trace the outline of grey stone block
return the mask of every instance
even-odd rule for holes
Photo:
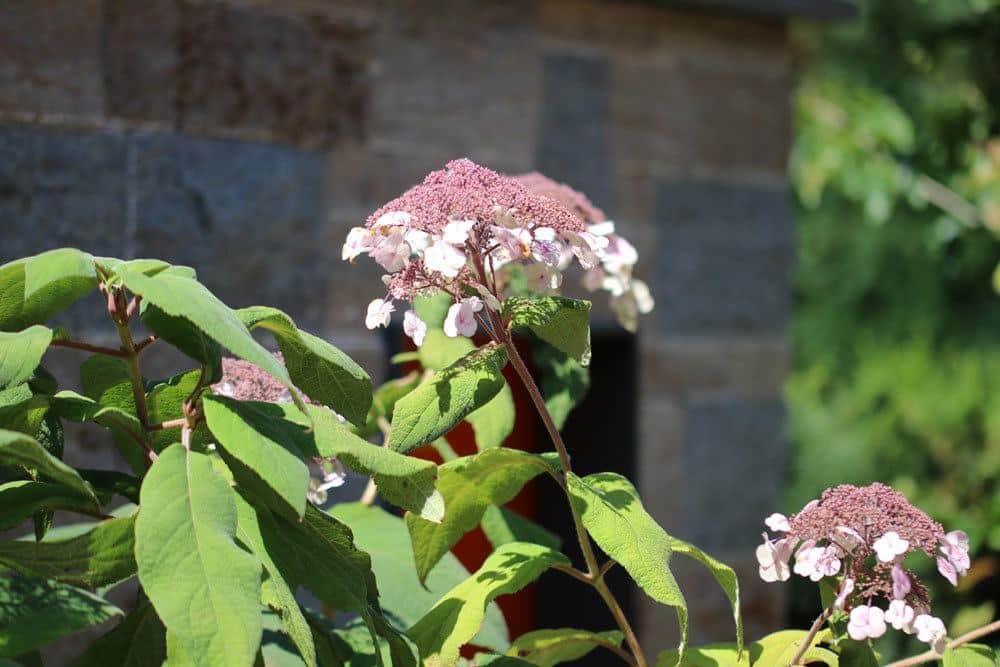
[[[200,280],[230,306],[272,305],[287,311],[300,325],[315,328],[325,308],[325,298],[332,293],[328,282],[332,262],[339,262],[339,245],[330,247],[325,236],[326,218],[323,189],[326,160],[323,153],[276,146],[156,133],[135,135],[137,166],[135,255],[152,256],[196,267]]]
[[[711,181],[673,181],[660,184],[655,208],[659,239],[655,252],[655,283],[652,288],[657,301],[656,312],[660,328],[664,334],[684,334],[781,333],[788,323],[792,301],[791,286],[791,269],[794,259],[794,229],[789,197],[786,189]]]
[[[759,543],[764,518],[779,507],[787,454],[784,433],[784,407],[780,399],[745,400],[730,398],[691,400],[687,405],[683,450],[683,471],[684,485],[681,516],[684,534],[680,536],[709,551],[721,552],[752,548]]]
[[[536,158],[539,171],[554,179],[563,181],[584,192],[599,206],[607,210],[611,208],[610,149],[610,69],[606,59],[563,53],[547,53],[542,57],[542,106]]]

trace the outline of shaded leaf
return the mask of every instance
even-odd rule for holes
[[[51,329],[40,325],[34,325],[22,331],[14,333],[8,333],[0,331],[0,388],[4,388],[24,382],[32,377],[52,339],[53,333]]]
[[[186,450],[178,443],[164,450],[148,472],[142,486],[140,508],[135,525],[135,553],[140,582],[168,631],[168,653],[178,650],[195,664],[252,665],[261,639],[260,597],[261,564],[255,557],[239,548],[234,541],[237,517],[234,494],[226,480],[215,471],[208,456]]]
[[[768,635],[759,640],[754,642],[748,647],[751,663],[755,665],[785,665],[790,664],[795,655],[799,650],[808,633],[800,630],[783,630]],[[821,637],[817,634],[812,640],[809,647],[803,655],[802,660],[809,663],[822,663],[832,667],[838,667],[838,659],[837,654],[818,646]]]
[[[22,433],[0,429],[0,464],[11,466],[20,466],[39,476],[61,484],[91,500],[96,508],[98,504],[97,498],[92,488],[80,476],[75,470],[50,454],[34,439]]]
[[[505,507],[494,505],[487,507],[482,519],[481,526],[487,538],[494,547],[511,542],[528,542],[542,545],[557,550],[561,548],[561,538],[540,525],[525,518],[516,512]]]
[[[589,321],[591,302],[553,296],[532,298],[520,297],[510,297],[504,303],[504,317],[509,319],[511,328],[526,327],[539,338],[560,350],[584,366],[589,365],[591,353]]]
[[[570,628],[535,630],[520,636],[512,645],[507,654],[520,657],[529,663],[541,667],[551,667],[555,665],[583,658],[596,648],[608,644],[620,646],[624,635],[619,631],[609,631],[597,633],[589,631]]]
[[[697,647],[687,648],[684,653],[684,667],[750,667],[750,657],[749,652],[745,650],[741,653],[737,648],[735,643],[718,643]],[[676,667],[678,663],[679,653],[677,649],[671,649],[660,653],[656,663],[657,667]]]
[[[274,308],[256,306],[235,311],[237,315],[249,329],[264,328],[272,332],[283,355],[286,367],[293,383],[310,398],[331,408],[359,427],[364,425],[372,400],[372,384],[370,376],[353,360],[336,347],[324,340],[297,328],[294,322],[283,312]]]
[[[49,408],[49,400],[47,396],[35,394],[28,383],[23,383],[0,391],[0,428],[23,433],[34,436],[38,434],[47,415]]]
[[[504,387],[505,381],[501,372],[507,361],[507,354],[504,348],[493,342],[475,350],[452,365],[435,373],[430,380],[424,383],[396,403],[392,424],[392,432],[388,445],[396,451],[404,453],[430,442],[449,431],[468,414],[487,403]]]
[[[0,542],[0,562],[22,574],[46,578],[88,588],[95,588],[123,581],[136,573],[136,565],[134,555],[134,516],[99,521],[90,531],[72,538],[37,542],[16,540]]]
[[[409,537],[404,521],[380,508],[359,503],[340,503],[331,508],[331,514],[351,527],[357,546],[371,556],[373,570],[379,583],[381,606],[408,627],[422,618],[444,593],[468,578],[469,573],[453,554],[446,553],[428,575],[424,586],[419,582]],[[492,603],[487,608],[483,625],[475,640],[476,645],[499,651],[507,650],[509,642],[505,619],[497,606]]]
[[[0,484],[0,531],[18,526],[37,512],[63,510],[87,514],[100,514],[91,498],[60,484],[27,480],[19,480]]]
[[[418,645],[423,660],[431,662],[436,658],[446,665],[452,665],[458,660],[460,648],[475,636],[483,620],[486,606],[498,596],[515,593],[553,566],[570,564],[564,555],[541,546],[524,543],[509,543],[498,548],[489,556],[477,572],[447,593],[428,613],[409,630],[408,635]]]
[[[466,420],[471,424],[475,435],[475,441],[479,451],[502,446],[506,439],[514,429],[515,415],[515,406],[510,388],[505,381],[499,392],[490,401],[467,416]]]
[[[576,360],[550,345],[543,343],[539,343],[533,346],[533,364],[540,376],[540,387],[547,407],[557,427],[561,430],[570,413],[585,397],[589,389],[590,381],[589,371]]]
[[[73,667],[104,667],[111,665],[118,667],[146,667],[162,665],[166,657],[166,647],[165,628],[147,599],[143,598],[132,612],[125,616],[119,625],[94,641],[78,659],[72,663]]]
[[[982,644],[966,644],[955,648],[947,648],[942,657],[943,667],[996,667],[997,661],[993,651],[990,647]]]
[[[438,490],[444,499],[446,512],[442,523],[433,523],[412,514],[406,514],[406,524],[410,534],[419,578],[422,583],[430,571],[461,537],[478,525],[489,506],[506,503],[514,497],[529,480],[552,467],[545,457],[517,450],[498,448],[454,460],[439,467]]]
[[[11,658],[48,644],[60,638],[104,622],[122,614],[121,610],[96,595],[69,585],[32,577],[22,577],[0,576],[0,658]]]

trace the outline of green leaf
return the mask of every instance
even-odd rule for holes
[[[718,643],[685,649],[683,667],[750,667],[750,656],[748,651],[739,651],[735,643]],[[657,667],[677,667],[679,660],[679,653],[677,649],[660,652],[656,663]],[[779,664],[775,663],[774,667],[785,667]]]
[[[448,432],[469,413],[484,405],[500,392],[506,383],[501,372],[507,361],[506,349],[494,343],[489,343],[464,357],[447,368],[436,372],[432,378],[407,395],[396,404],[392,422],[392,431],[388,445],[395,451],[405,453],[432,441]]]
[[[163,451],[148,472],[142,486],[139,510],[135,525],[135,553],[140,582],[168,631],[168,649],[177,648],[195,664],[252,665],[261,639],[260,596],[261,563],[255,557],[239,548],[234,541],[237,517],[234,493],[224,478],[215,471],[208,456],[186,450],[178,443]]]
[[[943,667],[996,667],[997,663],[993,650],[988,646],[981,644],[966,644],[955,648],[947,648],[942,657]]]
[[[754,665],[788,665],[800,648],[808,633],[800,630],[783,630],[768,635],[749,646],[750,661]],[[812,640],[809,647],[803,655],[803,660],[812,663],[822,663],[832,667],[838,667],[838,656],[831,651],[817,646],[819,642],[819,635],[815,635]]]
[[[237,507],[237,537],[246,547],[258,555],[268,578],[262,583],[262,602],[277,611],[287,633],[297,647],[306,664],[310,667],[315,667],[317,663],[316,651],[312,637],[312,633],[295,597],[296,582],[286,581],[285,575],[270,554],[262,533],[260,520],[254,508],[240,495],[236,494],[235,498]],[[273,518],[264,510],[264,520],[268,522],[269,529],[273,529]]]
[[[23,576],[12,577],[0,575],[0,658],[11,658],[48,644],[60,638],[104,622],[122,614],[121,610],[100,597],[66,584]]]
[[[525,518],[516,512],[505,507],[495,505],[487,507],[482,519],[481,526],[486,536],[494,547],[511,542],[528,542],[542,545],[558,551],[561,547],[561,539],[557,536],[540,525]]]
[[[507,654],[520,657],[532,664],[541,667],[548,667],[582,658],[600,646],[610,644],[620,647],[623,637],[620,631],[611,631],[596,633],[590,631],[568,628],[559,629],[547,629],[529,632],[519,637],[512,645]]]
[[[838,643],[839,651],[839,664],[845,667],[878,667],[880,662],[871,645],[868,641],[859,641],[848,639],[843,639]]]
[[[336,457],[348,468],[362,474],[373,476],[378,490],[387,501],[433,522],[439,522],[443,518],[445,510],[443,499],[435,487],[438,474],[438,467],[432,462],[403,455],[386,448],[373,445],[355,435],[332,414],[327,410],[309,405],[308,410],[315,425],[315,443],[317,454],[322,457]]]
[[[446,368],[476,349],[474,343],[468,338],[462,336],[452,337],[447,336],[441,328],[429,328],[422,344],[417,351],[420,363],[424,368],[438,370]]]
[[[93,258],[88,254],[72,248],[61,248],[14,261],[0,267],[0,331],[17,331],[36,324],[43,324],[80,298],[97,288],[97,280]]]
[[[502,446],[506,439],[514,429],[515,415],[515,408],[512,392],[505,381],[500,391],[496,396],[483,406],[469,414],[466,419],[471,425],[474,431],[476,444],[479,451]]]
[[[95,588],[123,581],[136,573],[136,565],[133,553],[134,545],[134,518],[130,516],[98,522],[88,533],[63,540],[50,540],[39,542],[14,540],[0,542],[0,562],[22,574],[46,578],[88,588]]]
[[[485,654],[481,653],[476,655],[474,661],[463,662],[459,662],[460,665],[466,665],[469,667],[526,667],[533,664],[518,657],[490,654]]]
[[[0,531],[18,526],[37,512],[63,510],[87,514],[99,514],[93,500],[60,484],[27,480],[19,480],[0,484]]]
[[[165,270],[151,277],[124,268],[120,274],[125,285],[133,292],[168,315],[183,318],[191,323],[207,336],[228,349],[236,356],[255,364],[288,387],[297,403],[301,401],[284,366],[254,339],[250,332],[237,315],[208,290],[194,279]]]
[[[379,417],[391,422],[395,405],[399,400],[408,394],[420,384],[422,374],[416,370],[403,377],[390,380],[382,384],[373,394],[373,399],[366,423],[362,428],[356,429],[357,434],[365,438],[370,437],[380,432],[378,421]]]
[[[92,399],[64,389],[51,398],[51,413],[72,422],[92,422],[110,429],[116,437],[115,442],[125,459],[136,474],[146,470],[146,455],[142,448],[131,437],[142,438],[143,429],[136,416],[132,413],[116,406],[103,406]]]
[[[309,471],[302,451],[294,442],[306,435],[299,426],[283,419],[284,412],[272,403],[242,402],[219,396],[206,396],[203,401],[204,414],[208,427],[215,436],[219,446],[238,484],[259,490],[262,482],[271,491],[267,495],[271,507],[291,518],[300,519],[304,515],[309,481]]]
[[[183,404],[193,393],[198,386],[201,372],[193,370],[156,383],[149,389],[146,399],[149,421],[154,424],[183,418]],[[155,451],[159,451],[180,440],[181,426],[158,430],[149,434],[151,444]],[[212,440],[211,435],[205,426],[200,423],[192,433],[191,440],[192,448],[199,449]]]
[[[476,573],[447,593],[420,621],[410,628],[408,635],[419,647],[422,658],[427,662],[437,656],[444,665],[452,665],[458,660],[460,648],[475,636],[483,620],[487,605],[498,596],[515,593],[554,565],[569,565],[568,559],[560,553],[538,545],[523,543],[509,543],[498,548],[490,555]]]
[[[106,667],[111,664],[120,667],[146,667],[162,665],[166,657],[166,647],[165,628],[147,599],[143,598],[132,612],[125,616],[119,625],[93,642],[88,648],[85,653],[72,663],[72,667]]]
[[[222,350],[220,344],[190,320],[180,315],[171,315],[155,305],[143,301],[140,313],[142,324],[160,339],[168,343],[209,370],[208,383],[220,381],[222,374]]]
[[[447,293],[442,291],[438,291],[430,295],[424,296],[417,296],[413,301],[413,306],[415,311],[420,318],[428,327],[428,329],[441,329],[446,318],[447,312],[454,301],[453,297]]]
[[[20,466],[40,476],[63,485],[77,492],[92,501],[95,508],[99,505],[92,488],[80,476],[75,470],[50,454],[34,439],[22,433],[0,429],[0,464],[11,466]]]
[[[291,591],[304,585],[322,601],[337,610],[359,612],[373,635],[382,636],[389,643],[393,665],[404,667],[416,664],[403,639],[382,616],[378,606],[378,591],[369,556],[355,546],[352,533],[348,527],[333,517],[309,505],[301,522],[291,523],[261,507],[252,507],[252,514],[244,507],[241,516],[240,539],[263,559],[272,578],[280,578]]]
[[[511,297],[504,302],[504,317],[509,319],[512,328],[525,327],[537,336],[585,366],[589,365],[591,353],[589,321],[591,302],[558,297],[541,297],[537,298]]]
[[[104,407],[114,407],[134,415],[136,411],[135,401],[128,366],[124,360],[102,355],[93,355],[84,360],[80,367],[80,377],[83,394]]]
[[[621,564],[641,588],[653,599],[676,609],[681,631],[681,652],[687,639],[687,604],[668,566],[673,552],[682,553],[702,563],[712,574],[723,589],[732,606],[737,634],[737,646],[742,647],[743,631],[739,605],[739,587],[733,570],[689,544],[668,535],[645,510],[635,488],[625,477],[612,473],[599,473],[581,479],[571,472],[567,476],[568,489],[574,506],[580,514],[585,527],[604,552]]]
[[[380,605],[407,627],[414,624],[427,613],[443,594],[468,578],[469,573],[453,554],[447,552],[429,574],[423,586],[418,579],[416,567],[404,521],[380,508],[359,503],[338,503],[331,508],[331,514],[351,527],[357,546],[371,556],[373,569],[380,586]],[[498,651],[505,651],[509,644],[509,636],[505,620],[496,604],[491,603],[486,610],[483,626],[475,640],[474,644]]]
[[[422,583],[433,567],[457,543],[460,538],[479,524],[488,506],[504,504],[512,499],[528,481],[551,467],[546,459],[538,455],[512,449],[498,448],[454,460],[439,466],[438,490],[443,497],[447,509],[442,523],[433,523],[412,514],[406,514],[406,522],[411,538],[419,578]]]
[[[533,348],[533,363],[540,376],[540,387],[547,407],[557,427],[561,430],[571,411],[585,398],[590,386],[590,377],[587,368],[569,356],[552,346],[544,343],[537,343]]]
[[[23,383],[0,391],[0,428],[32,435],[38,433],[49,410],[49,400],[47,396],[35,394],[28,383]]]
[[[8,333],[0,331],[0,388],[16,385],[26,381],[32,377],[52,339],[53,333],[51,329],[40,325],[35,325],[16,333]]]
[[[336,347],[324,340],[297,328],[294,322],[283,312],[274,308],[258,306],[239,310],[236,314],[249,329],[264,328],[272,332],[283,355],[286,367],[293,383],[308,396],[314,400],[333,409],[354,424],[361,426],[365,423],[372,400],[372,384],[370,376],[353,360]]]

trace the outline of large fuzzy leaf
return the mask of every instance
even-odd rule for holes
[[[438,489],[444,499],[446,512],[442,523],[433,523],[408,513],[405,521],[410,532],[419,580],[423,582],[431,570],[461,537],[478,525],[488,507],[505,503],[512,499],[528,481],[553,466],[551,461],[541,456],[517,450],[498,448],[454,460],[439,467]]]
[[[504,303],[504,316],[509,319],[511,328],[526,327],[539,338],[555,347],[585,366],[589,364],[591,353],[589,321],[591,302],[554,296],[533,298],[519,297],[510,297]]]
[[[380,508],[356,503],[340,503],[331,508],[331,514],[351,527],[357,546],[372,557],[372,566],[380,586],[380,605],[408,627],[422,618],[444,593],[468,578],[469,573],[453,554],[446,553],[428,575],[423,585],[419,581],[408,534],[404,521]],[[509,635],[503,615],[494,603],[487,607],[483,626],[473,643],[497,651],[505,651],[509,644]]]
[[[487,507],[481,522],[481,526],[487,538],[494,547],[511,542],[528,542],[542,545],[557,550],[561,548],[561,538],[542,526],[527,519],[514,511],[502,506],[494,505]]]
[[[11,466],[20,466],[38,476],[60,484],[91,500],[96,508],[98,504],[97,498],[92,488],[74,469],[48,453],[34,438],[19,432],[0,430],[0,464]]]
[[[8,333],[0,331],[0,388],[4,388],[24,382],[32,377],[51,341],[53,336],[52,330],[47,327],[39,325],[34,325],[22,331],[14,333]]]
[[[572,410],[583,400],[589,390],[590,378],[588,369],[572,358],[549,344],[538,342],[533,347],[533,362],[540,375],[539,384],[547,407],[557,427],[561,430]]]
[[[257,306],[236,311],[237,315],[249,329],[263,328],[272,332],[284,357],[285,365],[294,384],[312,399],[333,409],[358,426],[364,425],[372,400],[372,384],[370,376],[352,359],[336,347],[324,340],[297,328],[294,322],[282,311],[268,307]]]
[[[280,512],[297,520],[304,514],[309,481],[309,470],[303,459],[304,453],[294,442],[306,435],[300,427],[281,418],[283,412],[267,403],[242,402],[219,396],[206,396],[203,401],[205,418],[209,428],[215,436],[238,483],[262,491],[261,484],[266,485],[270,505]]]
[[[16,576],[0,576],[0,658],[11,658],[46,645],[60,638],[104,622],[122,614],[121,610],[96,595],[66,584],[32,577]]]
[[[17,331],[36,324],[43,324],[83,296],[96,289],[97,279],[93,257],[86,253],[72,248],[61,248],[14,261],[0,267],[0,331]]]
[[[406,453],[445,434],[470,413],[488,403],[506,384],[501,372],[507,361],[507,354],[504,348],[493,342],[473,351],[450,366],[435,373],[430,380],[418,387],[396,403],[392,421],[392,433],[389,440],[389,447],[399,452]]]
[[[237,546],[234,540],[237,517],[235,495],[226,480],[215,471],[208,456],[186,450],[178,443],[163,451],[146,476],[141,490],[140,505],[135,527],[135,552],[140,582],[168,631],[168,652],[179,651],[195,665],[252,665],[261,639],[260,590],[261,565],[258,559]]]
[[[42,577],[89,588],[95,588],[123,581],[136,573],[136,565],[134,555],[134,517],[130,516],[98,522],[89,532],[68,539],[37,542],[16,540],[0,542],[0,562],[22,574]]]
[[[475,636],[483,620],[487,605],[498,596],[516,592],[555,565],[569,565],[568,559],[560,553],[538,545],[523,543],[509,543],[498,548],[489,556],[477,572],[447,593],[420,621],[410,628],[408,634],[420,649],[422,659],[432,664],[435,659],[445,666],[457,663],[460,648]]]
[[[612,473],[600,473],[581,478],[569,472],[567,480],[571,500],[581,516],[584,525],[597,544],[623,567],[643,590],[656,601],[676,608],[681,630],[681,651],[687,639],[687,608],[685,599],[669,567],[673,553],[680,553],[699,561],[710,571],[724,591],[732,606],[736,628],[738,645],[742,647],[743,633],[739,602],[739,589],[734,571],[691,545],[667,534],[645,510],[635,488],[625,477]]]

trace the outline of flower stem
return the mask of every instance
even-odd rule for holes
[[[635,659],[634,667],[647,667],[648,663],[636,636],[623,611],[604,580],[592,545],[584,527],[579,513],[573,504],[569,493],[565,475],[571,472],[571,463],[568,451],[560,433],[528,368],[519,353],[509,333],[500,328],[499,334],[507,350],[511,362],[532,400],[558,453],[563,470],[563,476],[557,478],[562,489],[566,493],[577,537],[587,568],[587,573],[590,583],[601,596],[623,634],[631,652]]]
[[[995,632],[1000,631],[1000,620],[997,620],[962,635],[951,641],[946,644],[946,648],[956,648],[979,638]],[[890,663],[885,667],[907,667],[933,661],[940,660],[941,655],[932,649],[912,657]]]
[[[789,667],[794,667],[801,664],[801,660],[811,645],[815,637],[826,621],[832,613],[832,607],[824,610],[815,620],[807,634],[803,639],[798,650],[789,663]]]

